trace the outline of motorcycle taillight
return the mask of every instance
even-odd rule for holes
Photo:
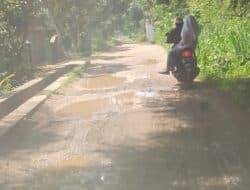
[[[190,50],[186,50],[183,52],[183,56],[186,58],[190,58],[192,56],[192,52]]]

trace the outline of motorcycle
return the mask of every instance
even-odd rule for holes
[[[200,29],[198,24],[195,19],[192,15],[190,15],[185,18],[181,34],[182,39],[180,43],[177,45],[180,50],[177,55],[178,59],[177,63],[175,64],[175,68],[172,72],[173,76],[180,82],[184,83],[184,85],[186,85],[190,86],[195,78],[197,77],[200,71],[199,67],[197,65],[197,58],[195,54],[196,44],[197,46],[198,37],[200,33]]]
[[[199,75],[200,70],[198,66],[197,65],[197,58],[194,51],[192,49],[188,49],[188,48],[180,52],[179,59],[179,60],[175,66],[175,70],[173,71],[172,72],[173,76],[180,82],[187,86],[190,86],[195,78]]]

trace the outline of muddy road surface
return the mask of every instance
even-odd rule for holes
[[[81,78],[70,85],[62,91],[54,95],[30,117],[0,137],[0,190],[7,190],[170,190],[250,190],[250,115],[236,107],[225,97],[201,82],[196,82],[191,90],[184,90],[172,77],[158,74],[165,66],[165,51],[157,45],[137,44],[122,44],[109,52],[94,56],[91,64]]]

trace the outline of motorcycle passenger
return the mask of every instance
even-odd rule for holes
[[[165,34],[166,38],[167,38],[166,41],[168,43],[173,43],[173,45],[171,49],[169,50],[167,58],[167,64],[166,71],[164,72],[159,72],[162,74],[168,74],[169,76],[170,71],[173,71],[174,69],[174,65],[175,65],[177,61],[177,57],[176,55],[179,50],[179,47],[178,49],[177,45],[181,40],[181,34],[183,26],[183,18],[179,16],[175,18],[177,19],[176,20],[175,23],[176,27],[169,32]]]

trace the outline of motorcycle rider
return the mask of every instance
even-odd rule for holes
[[[169,50],[167,58],[167,64],[166,71],[164,72],[160,72],[161,74],[165,74],[169,75],[170,71],[173,71],[174,67],[174,66],[177,61],[176,58],[177,60],[176,54],[179,50],[179,47],[178,49],[177,45],[181,40],[181,34],[183,26],[183,18],[179,16],[177,16],[175,22],[176,27],[169,32],[165,34],[165,35],[167,39],[166,40],[167,43],[173,43],[173,45],[171,49]]]

